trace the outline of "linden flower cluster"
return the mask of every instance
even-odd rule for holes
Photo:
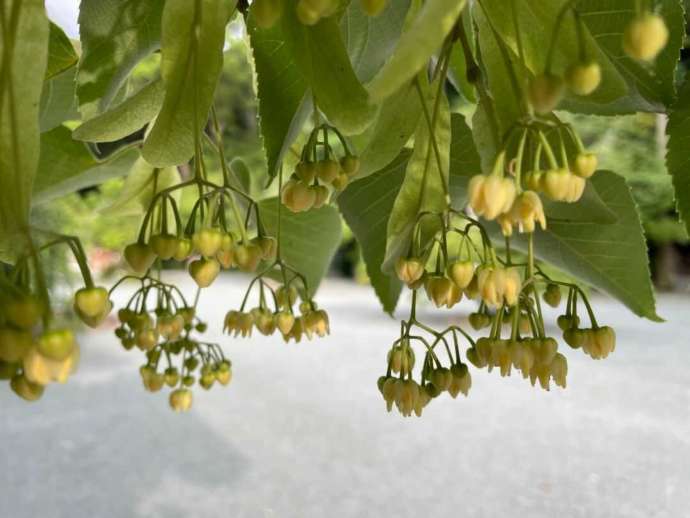
[[[551,200],[570,203],[578,202],[586,186],[586,180],[594,174],[597,166],[597,156],[586,151],[578,135],[570,125],[535,119],[510,130],[506,148],[497,155],[491,173],[472,176],[468,187],[469,205],[475,214],[487,220],[495,220],[500,226],[504,236],[511,236],[515,228],[521,233],[533,233],[538,226],[545,230],[547,223],[540,194],[544,194]],[[558,146],[559,153],[554,152],[552,142]],[[508,153],[511,153],[511,159],[507,160]]]
[[[321,19],[329,17],[337,13],[340,7],[340,2],[337,0],[299,0],[295,7],[297,17],[302,24],[307,25],[313,25],[319,22]],[[252,12],[257,25],[265,29],[273,27],[283,14],[284,4],[287,0],[254,0],[252,3]],[[388,3],[388,0],[361,0],[362,9],[370,16],[377,16],[383,11]]]
[[[507,267],[498,262],[490,243],[481,225],[476,221],[461,213],[451,211],[441,217],[442,229],[428,247],[416,249],[414,242],[406,256],[402,256],[395,262],[395,271],[398,278],[413,290],[423,287],[428,299],[437,307],[451,308],[461,301],[463,294],[470,299],[480,296],[491,306],[499,306],[504,303],[514,305],[520,292],[521,278],[516,268]],[[480,229],[483,250],[480,254],[473,250],[474,245],[470,233],[473,228]],[[457,250],[453,251],[449,243],[452,238],[458,239]],[[417,229],[421,229],[422,217],[417,222]],[[465,220],[464,229],[458,220]]]
[[[588,302],[584,299],[591,324],[591,328],[580,328],[580,319],[577,312],[578,295],[583,296],[578,288],[571,288],[569,292],[566,313],[558,317],[557,324],[563,332],[563,339],[573,349],[582,349],[587,355],[596,360],[605,358],[615,350],[616,337],[613,329],[608,326],[599,326]]]
[[[231,362],[225,358],[222,350],[218,345],[197,340],[192,337],[193,332],[204,333],[207,327],[196,315],[195,307],[189,305],[176,287],[151,278],[127,277],[137,281],[140,285],[124,308],[118,311],[119,327],[114,331],[124,348],[130,350],[135,347],[144,352],[147,360],[139,370],[146,391],[157,392],[166,386],[172,389],[169,398],[170,406],[176,411],[186,411],[192,406],[192,394],[190,387],[197,383],[204,389],[208,390],[217,382],[222,385],[228,385],[232,377]]]
[[[388,367],[386,374],[378,379],[377,384],[386,404],[386,408],[390,412],[394,405],[405,418],[414,414],[419,418],[430,401],[446,392],[454,399],[461,393],[467,397],[472,384],[471,376],[467,366],[460,359],[457,334],[462,332],[458,328],[452,327],[439,333],[429,329],[434,338],[431,343],[422,337],[409,334],[412,328],[419,325],[413,317],[410,321],[403,323],[401,337],[394,343],[387,356]],[[415,355],[412,345],[416,341],[427,350],[424,359],[420,382],[415,381],[411,375],[415,364]],[[434,350],[437,345],[443,343],[448,354],[449,366],[445,367]],[[449,349],[449,339],[454,343],[455,355]]]
[[[547,336],[541,300],[554,307],[561,304],[561,288],[566,286],[569,291],[566,313],[557,320],[564,332],[564,341],[573,348],[581,348],[594,359],[604,358],[615,349],[615,334],[610,327],[599,327],[588,300],[581,288],[574,284],[550,279],[537,265],[533,250],[534,231],[537,225],[545,229],[546,221],[538,193],[522,189],[520,171],[531,132],[537,136],[533,156],[546,139],[538,138],[539,128],[523,128],[513,164],[515,179],[505,176],[505,156],[501,154],[491,175],[474,179],[474,185],[470,184],[469,203],[482,217],[499,221],[506,237],[505,258],[497,253],[483,224],[464,213],[449,208],[442,213],[421,213],[412,231],[408,253],[400,257],[395,264],[396,275],[412,290],[411,317],[401,323],[401,334],[388,353],[386,374],[378,379],[378,386],[389,411],[395,406],[403,416],[420,415],[429,402],[446,391],[454,398],[460,393],[467,395],[472,383],[468,365],[491,372],[495,369],[504,377],[516,372],[545,390],[551,390],[552,383],[564,389],[567,385],[568,363],[555,338]],[[480,309],[469,316],[469,323],[476,331],[489,328],[488,334],[475,341],[460,326],[454,325],[440,331],[416,319],[417,294],[422,290],[436,307],[452,308],[464,297],[478,301]],[[526,235],[528,254],[517,263],[510,245],[513,226]],[[578,301],[583,301],[591,322],[590,329],[581,329],[577,311]],[[414,378],[416,355],[414,347],[426,351],[419,378]],[[462,359],[459,342],[464,339],[470,344]],[[448,360],[445,366],[440,359],[444,350]],[[429,228],[436,231],[429,238]]]
[[[94,286],[81,244],[77,238],[50,234],[38,244],[28,236],[26,250],[8,272],[0,268],[0,379],[10,380],[10,387],[19,396],[28,401],[38,400],[43,394],[46,386],[52,383],[65,383],[77,367],[80,355],[80,348],[71,329],[54,324],[55,316],[51,307],[50,295],[47,290],[40,253],[58,245],[67,245],[79,265],[86,286],[76,292],[73,305],[74,313],[87,325],[95,327],[106,317],[112,307],[106,289]]]
[[[244,193],[227,185],[217,185],[202,179],[196,179],[156,193],[144,217],[137,242],[126,246],[124,253],[125,259],[135,273],[142,276],[151,268],[157,259],[164,261],[173,260],[181,262],[189,261],[188,269],[191,276],[200,288],[207,288],[216,279],[222,268],[226,269],[235,268],[245,272],[254,272],[262,261],[273,260],[276,252],[276,240],[266,235],[261,224],[259,212],[256,203]],[[182,224],[176,202],[171,193],[175,190],[182,189],[195,186],[201,193],[195,203],[187,223]],[[257,229],[255,237],[250,237],[246,223],[253,213]],[[236,195],[248,203],[247,212],[244,217],[240,215]],[[230,224],[228,213],[232,214],[234,226]]]
[[[292,340],[299,343],[304,335],[310,340],[315,336],[324,337],[330,333],[329,317],[326,311],[319,309],[315,302],[307,296],[306,280],[299,274],[280,261],[273,267],[278,269],[286,283],[274,289],[264,278],[271,270],[264,272],[254,279],[249,286],[239,310],[229,310],[225,317],[224,330],[233,336],[250,337],[254,328],[260,333],[266,336],[279,332],[285,342]],[[255,286],[258,293],[258,305],[247,312],[246,308],[251,292]],[[297,312],[297,302],[301,290],[302,300],[298,306],[299,314]],[[305,288],[300,290],[296,287],[298,283]]]
[[[300,212],[320,207],[329,202],[332,192],[339,192],[345,189],[351,178],[355,177],[359,170],[359,159],[351,153],[345,140],[335,127],[323,124],[314,129],[302,151],[301,158],[289,180],[282,186],[281,197],[282,203],[293,212]],[[333,134],[339,142],[345,153],[338,161],[335,151],[329,141],[329,133]]]

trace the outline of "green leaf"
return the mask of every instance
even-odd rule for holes
[[[145,57],[160,47],[161,15],[165,0],[81,0],[79,19],[82,54],[79,66],[77,95],[79,99],[80,110],[84,119],[91,118],[107,109],[113,101],[132,69]]]
[[[309,287],[310,295],[315,293],[321,281],[328,271],[331,262],[341,242],[342,234],[342,226],[340,217],[336,208],[330,204],[320,208],[300,213],[294,213],[282,207],[280,212],[281,218],[281,251],[285,262],[306,277]],[[278,198],[270,198],[259,202],[259,207],[263,223],[269,235],[277,236],[278,218]]]
[[[125,175],[138,155],[138,151],[130,147],[117,152],[105,161],[99,161],[94,157],[85,144],[73,140],[69,129],[64,126],[60,126],[41,135],[41,146],[39,166],[33,188],[33,206],[55,199],[83,188],[100,184],[109,179]]]
[[[281,18],[283,33],[291,54],[313,93],[319,108],[338,129],[347,134],[361,133],[369,125],[376,113],[375,108],[369,104],[368,95],[356,76],[351,64],[335,17],[330,17],[322,20],[314,26],[307,26],[299,22],[294,9],[285,9]]]
[[[128,136],[137,131],[156,117],[162,105],[165,92],[163,82],[159,78],[147,85],[115,107],[87,121],[74,130],[73,137],[78,140],[89,142],[113,142]]]
[[[39,121],[39,104],[47,58],[49,27],[43,0],[3,0],[8,23],[0,25],[0,39],[3,43],[0,59],[0,111],[0,243],[8,236],[26,230],[29,224],[32,185],[38,165],[40,146]],[[9,12],[17,14],[13,18],[14,26],[9,26]]]
[[[686,81],[680,90],[677,103],[672,107],[666,131],[669,138],[667,147],[666,164],[668,170],[672,177],[675,192],[678,211],[685,224],[686,229],[690,232],[690,151],[690,94],[690,81]]]
[[[368,276],[378,298],[386,312],[392,314],[395,308],[402,289],[402,282],[394,275],[385,275],[382,270],[386,249],[386,232],[389,218],[399,191],[405,176],[405,171],[411,155],[411,150],[403,150],[395,160],[379,171],[352,183],[338,198],[338,204],[345,219],[360,245]]]
[[[484,12],[475,4],[472,8],[472,17],[477,28],[480,63],[487,82],[496,117],[497,129],[501,138],[509,127],[522,116],[519,94],[514,88],[504,59],[500,51],[499,42],[492,31]],[[485,169],[491,168],[497,152],[496,143],[492,133],[488,114],[481,102],[475,113],[473,121],[473,135]],[[514,70],[519,66],[516,59],[510,59]]]
[[[452,83],[457,89],[463,95],[465,99],[471,103],[476,103],[477,99],[475,94],[474,87],[467,79],[467,64],[462,49],[460,45],[455,45],[451,53],[450,64],[450,73],[449,78]]]
[[[76,92],[76,78],[77,70],[74,66],[62,72],[43,82],[43,88],[40,103],[40,128],[41,132],[49,131],[69,120],[80,120],[80,115],[78,111]]]
[[[305,100],[307,84],[291,53],[286,41],[281,24],[276,24],[272,29],[258,29],[251,14],[246,22],[253,59],[257,94],[259,101],[258,111],[261,134],[266,155],[269,175],[273,177],[278,173],[277,168],[294,140],[312,109],[311,102]]]
[[[457,208],[463,208],[467,202],[467,185],[471,177],[481,173],[481,164],[479,155],[475,146],[472,133],[463,116],[455,113],[451,115],[450,173],[449,180],[449,189],[453,206]]]
[[[194,153],[195,132],[201,131],[205,124],[222,68],[226,24],[235,4],[222,0],[201,0],[197,3],[186,0],[167,0],[163,14],[161,50],[162,54],[161,73],[166,92],[161,110],[143,146],[142,155],[152,166],[163,167],[181,164],[187,161]],[[194,34],[199,35],[196,42]]]
[[[439,49],[442,43],[455,24],[465,4],[465,0],[427,0],[423,5],[407,31],[401,37],[390,58],[367,86],[370,95],[373,101],[378,102],[398,91],[404,84],[412,79],[428,62],[431,55]]]
[[[408,83],[393,95],[384,101],[367,142],[360,152],[360,170],[358,174],[361,179],[383,168],[396,158],[415,131],[422,115],[422,107],[417,90],[413,83]]]
[[[573,222],[599,224],[610,224],[618,222],[618,216],[612,209],[608,207],[594,187],[591,181],[588,181],[582,196],[576,203],[555,202],[542,197],[545,212],[548,222]]]
[[[135,157],[126,173],[127,176],[123,187],[115,201],[111,204],[101,209],[100,213],[107,216],[126,216],[142,214],[149,206],[156,193],[180,183],[181,178],[177,167],[155,168],[149,164],[141,157]],[[172,193],[173,198],[179,203],[181,195],[181,190],[177,190]]]
[[[536,230],[534,237],[534,245],[537,256],[568,273],[574,277],[603,291],[622,302],[637,315],[658,321],[653,290],[650,277],[646,244],[638,213],[629,188],[623,178],[609,171],[599,171],[590,179],[593,187],[604,202],[617,216],[617,222],[612,224],[548,220],[547,231]],[[526,249],[526,240],[521,235],[514,241],[519,248]]]
[[[449,105],[444,93],[440,90],[440,96],[437,100],[438,84],[425,85],[425,99],[430,117],[433,121],[434,105],[438,103],[437,115],[433,130],[440,155],[441,171],[431,144],[431,135],[426,119],[422,116],[415,134],[415,144],[413,153],[408,163],[404,181],[396,199],[388,222],[387,233],[386,255],[383,267],[384,272],[391,272],[397,258],[406,253],[409,246],[418,215],[423,212],[442,212],[446,207],[446,198],[442,184],[448,183],[449,160],[451,133]],[[427,217],[423,222],[423,239],[437,230],[438,222]]]
[[[252,177],[251,172],[245,161],[240,157],[234,157],[229,165],[230,174],[235,177],[230,179],[235,182],[232,186],[251,196],[252,194]]]
[[[66,34],[54,23],[50,22],[50,26],[48,48],[48,60],[44,77],[44,80],[48,80],[70,68],[76,64],[78,60],[78,56]]]
[[[384,64],[393,51],[402,31],[411,0],[398,0],[389,2],[384,10],[380,15],[373,17],[366,14],[359,1],[351,2],[340,20],[340,27],[353,68],[360,81],[365,82],[371,80]]]
[[[449,78],[459,92],[471,103],[476,103],[477,101],[474,84],[471,84],[467,76],[467,64],[462,44],[456,41],[451,53],[449,65]],[[475,29],[471,14],[471,9],[469,8],[462,14],[461,23],[465,31],[472,54],[476,54],[476,46]]]

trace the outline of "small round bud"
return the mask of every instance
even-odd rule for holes
[[[193,247],[190,239],[185,237],[181,237],[176,240],[175,249],[173,256],[175,260],[180,262],[184,261],[191,255]]]
[[[192,392],[188,389],[184,388],[180,388],[175,390],[170,393],[169,399],[169,403],[172,409],[176,412],[183,412],[187,411],[191,408],[192,404]]]
[[[177,238],[170,234],[163,233],[151,236],[149,243],[152,251],[162,260],[169,260],[173,257],[177,248]]]
[[[295,175],[302,181],[306,184],[311,184],[316,177],[317,171],[316,163],[312,162],[299,162],[295,169]]]
[[[349,182],[349,177],[345,173],[341,173],[335,177],[331,183],[334,189],[338,191],[343,191],[347,186]]]
[[[44,387],[40,384],[30,381],[25,375],[17,374],[11,378],[10,385],[11,389],[20,397],[28,401],[32,402],[40,399],[44,391]]]
[[[359,158],[353,155],[346,155],[340,160],[340,164],[342,169],[349,177],[353,177],[357,175],[359,171],[360,167],[360,162]]]
[[[667,44],[669,36],[669,32],[664,20],[661,16],[648,12],[639,15],[630,21],[623,34],[623,49],[631,58],[643,61],[650,61],[654,60]]]
[[[192,235],[192,242],[193,246],[200,254],[206,258],[211,258],[215,256],[220,249],[223,239],[223,235],[219,228],[203,228]]]
[[[11,363],[20,362],[30,349],[32,345],[32,337],[29,332],[6,327],[0,328],[0,360]]]
[[[156,258],[156,256],[150,246],[144,243],[134,243],[127,246],[124,251],[124,256],[127,262],[134,272],[140,275],[144,274],[152,265]]]
[[[592,153],[579,153],[571,165],[573,173],[582,178],[589,178],[593,175],[597,168],[598,163],[597,156]]]
[[[543,295],[543,299],[549,306],[554,307],[558,307],[561,301],[561,290],[558,285],[553,283],[549,283]]]
[[[409,286],[421,278],[424,273],[424,265],[421,260],[414,258],[409,258],[400,257],[396,262],[395,268],[398,278]]]
[[[293,212],[300,212],[308,210],[313,206],[316,200],[316,194],[314,190],[312,190],[308,184],[301,181],[293,181],[291,180],[286,183],[281,194],[282,203]]]
[[[315,199],[313,207],[317,209],[325,205],[328,201],[330,193],[327,187],[323,185],[314,185],[310,187],[315,194]]]
[[[579,96],[587,96],[594,92],[598,87],[601,81],[601,69],[599,65],[596,61],[588,61],[574,64],[569,67],[566,72],[565,77],[568,87],[573,93]]]
[[[189,264],[189,273],[199,287],[204,288],[210,286],[217,277],[220,271],[220,264],[214,259],[201,258]]]
[[[449,264],[447,268],[447,276],[461,289],[465,289],[470,283],[474,275],[474,264],[470,261],[456,261],[456,262]]]
[[[288,335],[290,332],[295,322],[295,318],[293,314],[287,311],[281,311],[275,315],[276,326],[280,331],[284,335]]]
[[[333,160],[322,160],[316,163],[317,176],[320,181],[327,184],[331,183],[339,176],[340,172],[340,167],[338,163]]]
[[[564,92],[564,83],[561,77],[551,74],[543,74],[533,78],[529,83],[527,92],[530,103],[538,114],[543,115],[547,115],[555,109],[562,99]]]
[[[234,255],[234,260],[240,270],[244,272],[255,272],[264,254],[262,248],[253,243],[249,243],[247,244],[241,244],[236,247]]]
[[[95,317],[103,313],[103,311],[107,308],[109,299],[108,300],[109,294],[107,289],[102,287],[95,287],[91,288],[83,288],[78,290],[75,295],[75,303],[81,313],[88,317]]]
[[[44,332],[37,341],[37,348],[39,353],[49,359],[60,361],[64,360],[70,356],[77,346],[73,333],[68,329],[62,329]]]
[[[32,295],[22,295],[7,301],[0,301],[0,305],[7,321],[11,324],[19,328],[28,330],[34,327],[38,322],[43,313],[43,307],[39,300]]]

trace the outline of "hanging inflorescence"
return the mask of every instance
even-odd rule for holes
[[[552,307],[560,306],[564,289],[567,293],[565,312],[556,319],[564,342],[573,349],[580,349],[593,359],[603,359],[615,350],[615,331],[599,324],[584,290],[575,283],[557,280],[546,274],[536,261],[534,246],[538,231],[548,227],[542,196],[557,202],[574,203],[581,199],[589,179],[597,169],[597,156],[587,151],[575,130],[552,113],[562,99],[566,85],[574,95],[585,96],[595,91],[601,80],[599,65],[587,55],[582,41],[579,61],[567,68],[564,80],[550,71],[551,51],[544,72],[530,80],[524,92],[525,114],[503,134],[490,172],[472,177],[469,182],[467,211],[454,210],[448,202],[444,211],[418,213],[407,251],[395,263],[396,276],[413,292],[410,318],[401,322],[400,334],[387,354],[387,371],[377,382],[389,412],[395,405],[402,415],[421,414],[426,404],[446,391],[454,398],[469,392],[472,383],[468,365],[509,376],[513,372],[549,391],[552,383],[565,389],[567,382],[568,365],[555,337],[548,336],[542,300]],[[662,18],[644,10],[632,21],[624,36],[624,48],[632,58],[651,61],[664,46],[668,35]],[[439,331],[417,319],[418,294],[422,293],[438,308],[452,308],[464,297],[478,301],[479,309],[468,317],[474,331],[488,330],[488,334],[476,340],[456,324]],[[455,36],[467,43],[461,27],[445,44],[434,74],[443,73]],[[496,222],[505,241],[505,249],[497,250],[491,240],[492,228],[488,222]],[[527,252],[520,255],[510,247],[515,234],[523,234]],[[523,92],[511,63],[506,62],[518,93]],[[432,138],[436,119],[434,114],[426,118]],[[583,23],[570,3],[563,8],[571,9],[577,25]],[[582,327],[582,306],[590,325]],[[465,44],[466,58],[472,64],[471,52]],[[430,145],[427,153],[438,153],[436,145]],[[462,360],[461,343],[469,345]],[[446,182],[442,182],[449,201]]]
[[[190,180],[155,192],[142,221],[137,241],[127,246],[123,255],[137,277],[127,276],[120,281],[136,279],[140,286],[125,308],[118,312],[121,325],[115,332],[125,349],[137,348],[145,352],[147,362],[140,370],[145,389],[156,392],[166,385],[174,389],[170,395],[170,404],[177,412],[189,409],[192,402],[190,387],[197,383],[207,390],[217,381],[226,386],[231,380],[231,365],[219,345],[198,341],[192,334],[206,331],[206,325],[197,317],[198,291],[193,304],[188,304],[178,287],[160,281],[161,262],[172,260],[187,263],[189,273],[199,290],[211,286],[223,268],[257,274],[250,283],[239,310],[229,310],[224,321],[224,330],[235,336],[249,337],[254,329],[265,335],[280,331],[285,340],[301,341],[302,336],[323,336],[329,332],[328,316],[312,299],[306,278],[283,260],[280,249],[280,199],[278,205],[278,238],[268,235],[262,221],[258,203],[238,187],[227,167],[221,141],[214,142],[223,173],[223,182],[219,184],[209,181],[198,135],[194,164],[194,177]],[[185,189],[197,193],[189,217],[183,222],[174,193]],[[257,293],[257,306],[246,309],[253,291]],[[300,313],[292,308],[301,296]],[[279,286],[271,279],[277,277],[283,283]],[[212,112],[216,131],[218,125]]]
[[[299,162],[290,178],[281,189],[281,199],[283,204],[293,212],[300,212],[320,207],[329,202],[332,194],[340,192],[346,188],[351,178],[355,177],[359,170],[359,160],[351,151],[346,140],[336,128],[327,124],[320,124],[313,129],[301,153]],[[337,151],[342,150],[342,155],[338,160]]]
[[[106,289],[94,285],[81,242],[76,238],[36,230],[25,235],[24,245],[13,266],[6,270],[0,269],[0,379],[9,380],[11,389],[19,396],[28,401],[38,400],[43,394],[46,386],[53,383],[65,383],[78,366],[80,349],[73,333],[55,312],[48,289],[44,264],[46,252],[54,247],[66,246],[78,264],[85,285],[74,294],[73,306],[74,314],[90,327],[97,327],[113,308]]]

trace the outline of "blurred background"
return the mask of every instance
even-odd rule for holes
[[[325,340],[295,346],[262,337],[243,342],[221,336],[218,321],[240,300],[248,279],[240,274],[226,275],[201,301],[200,311],[211,324],[210,336],[227,347],[236,376],[230,388],[201,394],[189,415],[173,415],[163,395],[144,393],[137,371],[141,358],[122,349],[112,334],[115,322],[81,336],[83,359],[79,373],[65,387],[52,387],[41,402],[28,406],[7,391],[0,392],[0,455],[5,468],[0,475],[0,516],[31,518],[38,516],[176,517],[183,516],[268,517],[454,516],[646,517],[690,518],[690,383],[687,320],[690,310],[690,241],[676,214],[670,178],[665,169],[665,116],[644,114],[617,118],[571,117],[586,145],[599,154],[601,167],[625,174],[642,215],[663,325],[640,320],[616,302],[595,295],[594,302],[599,318],[617,329],[619,347],[609,359],[597,363],[581,355],[570,355],[569,389],[543,392],[518,379],[472,371],[474,384],[469,398],[430,405],[422,419],[405,420],[387,412],[374,382],[385,368],[385,353],[398,331],[398,322],[383,314],[367,281],[357,245],[347,229],[330,275],[317,298],[331,316],[333,334]],[[34,217],[65,233],[78,232],[88,249],[92,266],[107,285],[121,269],[121,251],[137,232],[140,218],[137,213],[92,217],[117,203],[125,179],[117,179],[38,207]],[[266,179],[246,44],[240,27],[232,27],[216,102],[227,157],[241,156],[251,170],[257,190]],[[50,17],[72,37],[77,37],[77,0],[47,0]],[[55,287],[78,283],[75,267],[57,252],[50,269]],[[138,66],[132,89],[155,74],[156,56]],[[191,290],[191,284],[183,271],[168,271],[165,276]],[[424,317],[443,326],[452,317],[424,308]],[[466,104],[460,93],[450,92],[458,111]],[[471,303],[462,303],[461,320],[474,309]],[[406,312],[410,301],[402,299],[399,314]]]

